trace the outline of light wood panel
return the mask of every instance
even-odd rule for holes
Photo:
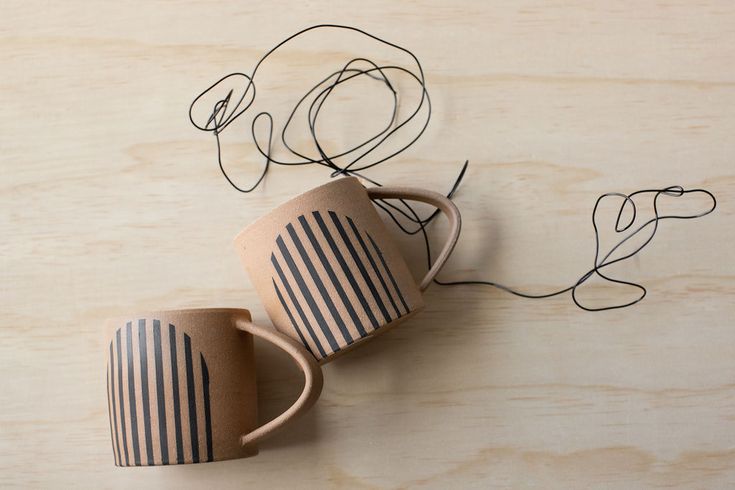
[[[723,488],[735,486],[735,285],[733,200],[735,196],[735,7],[728,1],[623,2],[285,2],[4,2],[0,19],[0,278],[0,485],[41,487],[312,488],[623,488],[650,487]],[[720,201],[716,213],[699,221],[665,222],[651,247],[618,271],[649,286],[649,297],[631,309],[595,314],[581,312],[565,297],[541,301],[520,300],[494,289],[430,287],[425,313],[326,368],[324,395],[307,417],[262,446],[261,455],[250,459],[186,467],[116,469],[110,448],[105,393],[103,317],[121,312],[159,307],[233,306],[250,308],[258,321],[268,322],[231,246],[240,228],[290,196],[326,180],[327,172],[316,168],[274,169],[260,190],[246,197],[230,190],[216,167],[213,139],[192,129],[186,115],[189,100],[218,77],[230,71],[248,71],[265,50],[301,27],[325,21],[353,24],[412,49],[424,64],[435,115],[421,143],[372,175],[387,183],[409,184],[444,191],[463,160],[472,164],[456,201],[464,215],[464,233],[444,277],[485,277],[530,290],[546,290],[575,281],[592,263],[591,207],[599,193],[677,184],[711,189]],[[345,54],[376,56],[356,45],[323,39],[288,50],[270,65],[272,86],[258,93],[281,115],[317,75],[323,75]],[[298,394],[300,379],[285,357],[258,343],[262,417],[274,417]],[[371,116],[344,93],[330,135],[334,148],[353,140],[386,106],[377,98]],[[253,176],[255,154],[244,129],[223,135],[235,177]],[[418,276],[423,265],[419,241],[398,237]]]

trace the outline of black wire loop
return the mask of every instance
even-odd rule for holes
[[[417,142],[424,133],[431,118],[432,110],[422,65],[410,50],[355,27],[336,24],[319,24],[301,30],[281,41],[258,60],[250,74],[237,72],[223,76],[197,96],[189,106],[189,119],[196,128],[215,135],[218,166],[227,182],[239,192],[250,193],[260,185],[273,164],[285,166],[320,165],[330,169],[330,178],[345,175],[356,176],[373,185],[382,185],[366,175],[367,171],[401,154]],[[646,189],[627,194],[612,192],[599,196],[592,211],[595,246],[593,265],[570,286],[552,292],[536,294],[526,293],[492,281],[478,280],[433,281],[442,286],[476,285],[491,286],[523,298],[540,299],[570,293],[575,304],[585,311],[600,311],[628,307],[641,301],[648,293],[644,285],[612,276],[604,270],[612,265],[629,259],[641,251],[652,241],[661,221],[669,219],[694,219],[710,214],[716,208],[717,202],[714,195],[706,189],[685,189],[679,185],[660,189]],[[272,54],[291,41],[311,31],[334,30],[355,33],[408,56],[414,66],[380,65],[364,57],[353,58],[305,92],[292,109],[280,132],[280,142],[290,155],[286,160],[275,159],[272,152],[275,128],[273,115],[265,110],[256,114],[251,121],[251,135],[255,146],[264,159],[262,171],[250,186],[240,186],[230,178],[223,163],[220,134],[252,107],[256,97],[255,77],[260,67]],[[352,147],[329,154],[322,143],[317,131],[319,116],[336,87],[364,77],[383,85],[392,101],[392,115],[382,129]],[[426,227],[439,215],[439,209],[422,218],[407,201],[399,200],[378,200],[374,202],[405,234],[414,235],[421,232],[426,252],[427,268],[432,265],[431,248]],[[639,291],[637,298],[630,301],[599,306],[583,304],[578,296],[578,288],[595,276],[608,282],[633,287]],[[601,202],[612,198],[622,199],[613,228],[616,233],[628,233],[603,255],[600,249],[600,237],[597,214]],[[711,207],[691,215],[660,214],[658,208],[661,197],[677,198],[691,193],[704,194],[711,199]],[[289,141],[288,134],[297,113],[308,102],[306,113],[310,139],[318,156],[311,156],[296,150]],[[399,117],[399,105],[403,99],[394,76],[405,76],[419,88],[420,98],[404,118]],[[654,217],[635,227],[639,212],[636,198],[652,195]],[[465,176],[469,162],[465,160],[447,196],[452,199]],[[637,236],[643,237],[642,243],[630,252],[613,257],[625,243]],[[404,138],[397,148],[386,155],[376,152],[400,137]],[[267,137],[264,142],[258,139],[256,129],[262,119],[267,126]],[[195,113],[206,114],[205,120],[198,122]],[[417,127],[405,137],[414,120]],[[214,103],[208,102],[212,96],[217,99]]]

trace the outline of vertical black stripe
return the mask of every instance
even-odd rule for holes
[[[127,365],[128,371],[128,398],[131,423],[131,430],[133,446],[134,462],[136,466],[140,466],[141,462],[140,457],[139,439],[138,434],[136,397],[135,394],[134,367],[132,335],[132,323],[128,322],[126,326]]]
[[[367,258],[388,298],[398,317],[400,317],[401,313],[397,306],[391,293],[383,277],[383,275],[379,269],[372,256],[359,231],[350,217],[346,217],[349,224]]]
[[[290,299],[306,328],[322,357],[326,357],[326,353],[323,348],[312,327],[305,313],[299,303],[283,271],[274,254],[271,254],[271,261],[282,283],[283,284]]]
[[[123,441],[123,446],[125,458],[125,466],[129,466],[129,457],[127,441],[126,427],[125,406],[123,393],[122,370],[121,336],[121,328],[116,331],[117,368],[118,380],[118,393],[120,413],[121,429]]]
[[[336,213],[332,211],[328,211],[333,222],[344,242],[357,267],[366,283],[387,323],[390,322],[391,318],[373,282],[345,230]]]
[[[146,446],[147,465],[154,465],[151,428],[150,403],[148,376],[147,342],[146,333],[146,323],[145,319],[139,319],[138,324],[138,332],[140,356],[141,387],[142,391],[143,415],[144,430]]]
[[[175,325],[169,324],[169,337],[171,360],[172,377],[173,399],[175,430],[177,458],[177,463],[184,463],[183,442],[181,419],[181,413],[179,387],[176,340]]]
[[[207,451],[207,461],[213,461],[213,448],[212,433],[211,418],[210,401],[209,386],[210,384],[208,368],[203,355],[200,352],[203,386],[203,393],[205,416],[206,441]]]
[[[198,425],[196,407],[196,397],[191,348],[191,341],[189,336],[184,332],[185,356],[187,383],[189,418],[189,422],[192,448],[193,462],[198,464],[199,460]]]
[[[369,233],[367,233],[367,236],[370,241],[375,249],[378,257],[387,273],[390,280],[394,288],[397,293],[402,304],[406,310],[407,314],[410,310],[393,275],[390,270],[383,256],[382,252],[378,246]]]
[[[362,323],[336,274],[306,219],[303,215],[298,218],[311,244],[327,273],[334,287],[348,312],[353,323],[357,329],[362,338],[367,335]]]
[[[294,261],[281,236],[278,235],[276,242],[301,292],[305,299],[321,330],[328,342],[333,352],[340,350],[339,346],[336,341],[327,323],[303,278],[300,271]]]
[[[295,230],[290,222],[286,227],[288,232],[302,259],[312,279],[316,285],[329,311],[348,345],[353,342],[353,339],[347,328],[347,327],[332,300],[309,256]]]
[[[161,460],[163,465],[169,465],[167,426],[165,403],[165,393],[163,368],[162,345],[161,337],[160,320],[153,320],[153,333],[154,347],[156,378],[157,406],[159,429],[159,435],[161,451]]]
[[[118,466],[122,466],[122,461],[121,459],[119,435],[117,420],[117,415],[115,385],[115,369],[113,353],[113,341],[110,344],[110,356],[109,360],[110,366],[110,383],[111,381],[110,397],[112,405],[113,422],[114,432],[114,440],[116,451],[116,460]]]
[[[287,314],[302,343],[313,356],[313,351],[307,342],[296,321],[292,314],[275,281],[273,277],[272,279],[273,285],[277,294],[279,300],[283,308]]]
[[[355,293],[364,311],[367,315],[374,329],[378,328],[380,324],[375,317],[370,306],[365,298],[359,285],[353,275],[351,270],[330,232],[320,213],[317,211],[311,212],[318,224],[323,235],[327,241],[343,272],[347,278]]]
[[[107,388],[108,402],[108,412],[110,428],[110,435],[114,461],[117,466],[118,465],[117,456],[115,449],[115,437],[113,431],[113,419],[111,403],[110,396],[110,375],[111,377],[110,363],[108,363],[106,383]]]

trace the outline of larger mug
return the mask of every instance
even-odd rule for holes
[[[310,408],[315,403],[322,389],[322,373],[316,362],[301,345],[276,331],[252,324],[248,310],[222,308],[148,312],[107,320],[107,332],[109,336],[107,383],[111,439],[115,463],[119,466],[145,466],[208,462],[257,455],[257,443]],[[257,395],[252,336],[260,337],[287,351],[305,374],[304,390],[299,398],[287,411],[258,428]]]
[[[303,344],[320,363],[327,362],[374,335],[383,332],[414,315],[424,307],[422,292],[428,287],[451,253],[459,236],[461,224],[460,214],[451,200],[435,192],[407,187],[376,187],[366,189],[355,176],[335,180],[311,190],[283,204],[245,228],[235,239],[236,249],[271,320],[278,330]],[[436,206],[448,216],[450,224],[449,237],[437,259],[421,282],[417,284],[371,200],[390,198],[420,201]]]

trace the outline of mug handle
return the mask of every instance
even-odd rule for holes
[[[453,251],[459,237],[461,228],[461,216],[455,204],[448,198],[443,195],[433,191],[408,187],[373,187],[367,189],[368,196],[371,200],[392,198],[399,199],[407,199],[426,203],[434,206],[446,214],[450,224],[449,236],[441,252],[420,284],[419,289],[423,292],[431,283]]]
[[[253,323],[248,319],[240,317],[235,319],[235,324],[238,329],[259,337],[277,346],[291,356],[304,374],[304,388],[300,396],[292,406],[280,415],[249,433],[240,436],[240,445],[244,446],[258,442],[293,419],[301,415],[314,405],[321,393],[323,382],[322,372],[314,357],[309,354],[302,346],[286,336],[272,329],[264,328]]]

